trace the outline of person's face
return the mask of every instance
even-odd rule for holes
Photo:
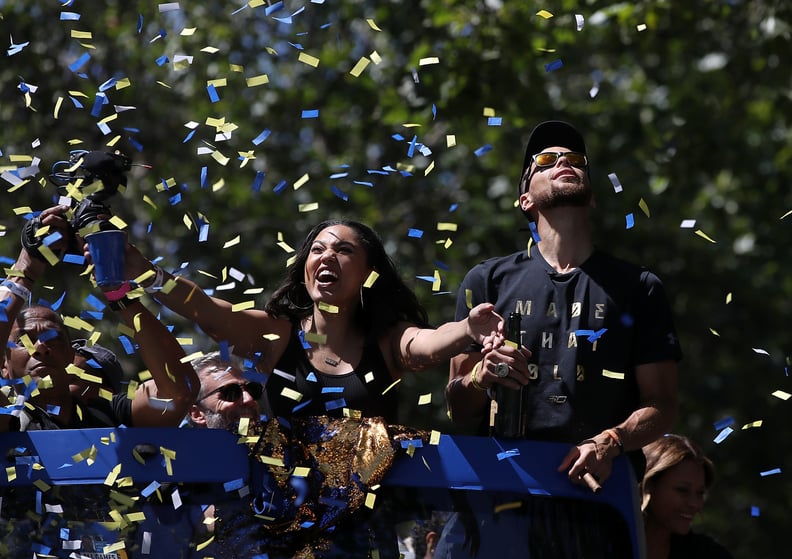
[[[351,307],[359,301],[360,289],[370,272],[367,262],[367,254],[354,229],[343,225],[333,225],[322,230],[312,243],[305,265],[304,278],[306,288],[313,302],[319,301],[335,305],[342,309]]]
[[[574,167],[565,156],[560,156],[553,166],[539,167],[533,161],[529,172],[530,180],[525,191],[520,197],[520,204],[524,211],[549,209],[565,206],[584,207],[592,205],[592,195],[586,167]],[[551,152],[564,153],[571,152],[567,147],[553,146],[542,150],[542,152]]]
[[[54,311],[44,308],[35,308],[27,311],[25,325],[20,328],[15,322],[9,340],[16,345],[7,349],[4,373],[8,378],[22,378],[29,374],[34,381],[39,381],[49,375],[55,385],[66,383],[66,368],[72,361],[74,353],[65,330]],[[28,347],[25,346],[25,335],[29,341]]]
[[[694,518],[703,508],[706,492],[706,480],[704,467],[691,459],[687,459],[668,469],[656,479],[650,481],[647,488],[650,498],[647,510],[648,514],[648,520],[674,534],[682,535],[688,533]]]
[[[247,381],[243,378],[242,371],[235,367],[219,368],[210,365],[211,371],[207,374],[197,371],[202,384],[203,394],[208,395],[191,407],[190,415],[193,423],[197,425],[209,428],[226,428],[243,418],[257,419],[260,415],[258,402],[245,390],[241,390],[241,396],[235,400],[231,401],[224,400],[222,394],[215,391],[226,385],[233,384],[244,385]]]

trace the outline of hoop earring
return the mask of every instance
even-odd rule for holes
[[[313,308],[313,302],[306,306],[301,306],[296,304],[293,300],[291,296],[291,292],[293,288],[286,292],[286,298],[289,304],[295,309],[304,311],[309,310]]]

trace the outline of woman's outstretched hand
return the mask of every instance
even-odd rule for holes
[[[488,351],[502,345],[505,339],[505,322],[503,318],[494,311],[494,305],[490,303],[482,303],[471,309],[467,319],[468,332],[471,338],[477,343],[483,346],[483,351]]]

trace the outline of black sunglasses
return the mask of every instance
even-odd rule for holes
[[[244,384],[232,383],[224,385],[210,392],[195,402],[200,402],[217,393],[221,400],[228,402],[234,402],[241,398],[243,394],[243,390],[249,393],[254,400],[258,400],[262,396],[264,387],[260,382],[249,382]]]
[[[570,165],[574,167],[587,167],[587,158],[585,154],[578,152],[571,151],[567,152],[547,152],[543,152],[533,155],[532,158],[537,167],[547,167],[555,165],[561,157],[565,157]]]

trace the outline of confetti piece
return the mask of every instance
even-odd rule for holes
[[[610,173],[609,172],[608,177],[612,184],[615,192],[620,194],[623,190],[622,186],[616,174],[614,173]]]
[[[317,67],[320,61],[319,59],[301,51],[298,57],[298,61],[302,62],[313,67]]]
[[[359,77],[361,74],[370,63],[371,61],[366,57],[361,57],[355,65],[350,71],[349,74],[355,77]]]
[[[419,66],[422,66],[435,64],[439,64],[439,58],[437,57],[427,57],[419,60]]]
[[[512,450],[507,450],[499,453],[497,454],[497,458],[500,462],[502,460],[520,455],[520,453],[519,449],[510,449]]]
[[[753,351],[758,354],[767,355],[769,356],[769,352],[763,349],[759,348],[752,348]]]
[[[643,198],[642,197],[639,201],[639,207],[646,216],[647,218],[651,217],[649,208],[647,204]]]
[[[696,230],[695,233],[697,235],[712,243],[716,243],[716,241],[711,238],[702,231],[700,230]]]
[[[642,31],[646,30],[647,27],[646,24],[638,24],[636,27],[638,32],[642,32]]]
[[[733,431],[733,429],[729,427],[727,427],[721,431],[713,440],[714,444],[719,444],[729,436]]]
[[[763,420],[759,420],[743,425],[741,429],[744,430],[752,428],[758,428],[762,426]]]
[[[792,397],[792,394],[785,392],[781,390],[775,390],[771,395],[775,397],[785,401]]]
[[[750,513],[752,517],[759,517],[760,515],[760,508],[757,506],[751,506]]]
[[[697,220],[691,219],[686,219],[681,222],[680,227],[681,228],[691,228],[695,227],[696,221]]]
[[[431,403],[432,399],[432,395],[433,394],[429,393],[428,394],[424,394],[419,396],[418,403],[419,407],[421,405],[426,405]]]
[[[605,377],[619,380],[623,380],[625,377],[624,373],[622,373],[611,371],[604,369],[603,368],[602,376]]]
[[[379,277],[379,273],[377,271],[373,270],[372,270],[367,277],[367,278],[362,286],[366,288],[371,288]]]
[[[246,79],[246,83],[247,87],[255,87],[269,83],[269,79],[267,74],[261,74],[263,75],[254,76]]]
[[[579,14],[575,14],[576,25],[576,29],[577,31],[581,31],[583,29],[585,20],[584,16]]]
[[[775,468],[773,469],[764,471],[760,473],[760,477],[764,477],[781,473],[781,468]]]
[[[375,31],[381,32],[381,30],[377,25],[373,19],[367,17],[366,21],[371,29]]]
[[[536,15],[545,19],[549,19],[553,17],[554,17],[552,13],[546,10],[543,9],[538,12],[537,13]]]
[[[634,217],[633,213],[630,213],[625,216],[626,225],[626,229],[630,229],[634,227]]]
[[[552,72],[559,69],[563,67],[563,63],[561,59],[557,59],[557,60],[551,62],[544,65],[545,71],[548,73]]]

